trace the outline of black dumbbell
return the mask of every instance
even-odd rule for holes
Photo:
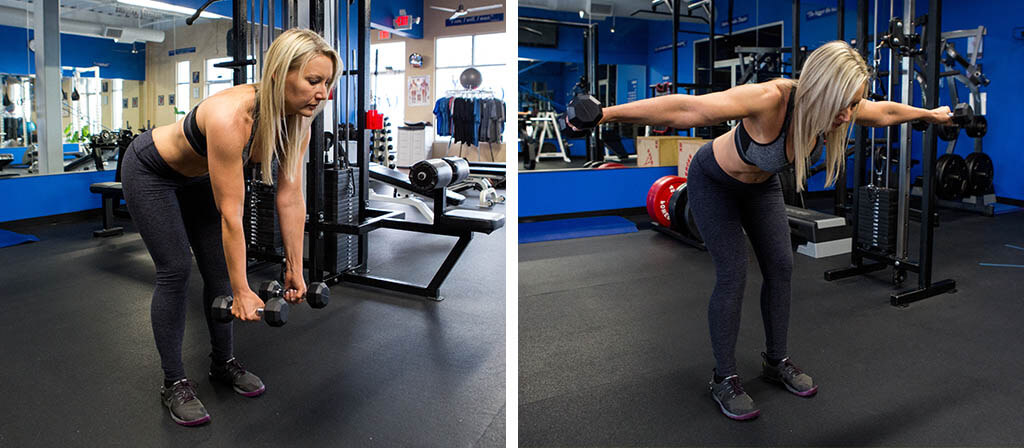
[[[312,308],[324,308],[329,303],[330,295],[330,291],[326,284],[322,282],[313,282],[308,286],[305,298]],[[267,280],[262,282],[258,291],[260,298],[266,302],[279,298],[283,298],[285,292],[282,285],[277,280]]]
[[[973,109],[971,107],[968,103],[958,103],[954,109],[951,119],[957,126],[964,127],[968,126],[973,121],[974,115]]]
[[[260,315],[267,324],[273,327],[279,327],[285,325],[287,322],[289,310],[289,304],[279,297],[265,302],[264,308],[257,308],[256,312]],[[213,317],[218,321],[225,323],[230,322],[234,317],[231,312],[233,303],[233,296],[220,296],[213,300],[212,309]]]
[[[581,130],[595,128],[603,117],[602,106],[600,102],[590,94],[583,92],[578,92],[570,102],[566,109],[566,117],[569,123],[574,127]]]

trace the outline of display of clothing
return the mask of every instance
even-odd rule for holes
[[[435,118],[435,125],[439,136],[451,136],[453,142],[476,146],[482,143],[501,143],[505,122],[505,104],[501,99],[489,98],[444,97],[437,100],[433,111]]]

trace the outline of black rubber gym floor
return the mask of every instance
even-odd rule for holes
[[[288,325],[276,329],[261,323],[235,324],[236,357],[266,382],[267,392],[259,398],[246,398],[207,380],[209,341],[201,307],[201,276],[193,269],[183,356],[187,374],[198,383],[199,396],[213,417],[209,425],[188,429],[172,422],[157,393],[163,379],[151,329],[149,310],[154,277],[153,264],[138,234],[127,220],[125,236],[94,240],[90,233],[100,225],[99,218],[30,226],[0,226],[11,231],[36,234],[42,241],[0,249],[0,280],[4,296],[0,327],[3,355],[0,364],[0,447],[96,446],[247,446],[302,447],[385,446],[488,447],[505,445],[505,229],[475,237],[442,288],[445,301],[433,302],[376,289],[333,285],[330,305],[321,311],[303,305],[293,307]],[[451,237],[383,230],[370,233],[370,269],[375,274],[426,284],[456,240]],[[278,275],[277,267],[250,273],[250,284]],[[503,204],[492,210],[504,214]]]
[[[926,299],[902,308],[889,305],[891,269],[829,283],[823,280],[824,270],[849,265],[849,254],[818,260],[796,254],[789,342],[792,359],[820,384],[818,396],[803,399],[758,378],[764,336],[758,301],[761,279],[752,250],[737,352],[738,367],[745,386],[763,413],[755,421],[735,422],[722,415],[706,389],[713,365],[707,326],[707,302],[715,281],[710,256],[648,229],[630,234],[519,245],[519,440],[523,446],[1020,446],[1024,438],[1020,407],[1024,394],[1024,332],[1021,328],[1024,300],[1020,287],[1024,268],[979,266],[980,262],[1024,265],[1024,211],[990,218],[942,209],[940,227],[936,229],[934,279],[955,278],[959,291]],[[905,287],[916,286],[917,276],[909,273]]]

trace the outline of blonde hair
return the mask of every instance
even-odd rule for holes
[[[832,129],[833,120],[838,113],[849,106],[858,90],[868,82],[870,70],[861,55],[844,41],[831,41],[812,51],[803,65],[798,81],[790,81],[794,88],[799,86],[794,101],[794,156],[797,191],[805,190],[808,158],[817,143],[818,135],[823,133],[827,142],[826,149],[827,186],[833,185],[837,179],[841,164],[845,163],[849,128],[856,118],[856,109],[849,122]]]
[[[260,80],[256,83],[258,107],[257,128],[252,145],[252,160],[261,164],[262,181],[269,184],[273,182],[272,163],[276,154],[284,171],[290,180],[301,162],[302,144],[309,130],[309,126],[303,126],[303,115],[285,115],[285,89],[287,74],[293,70],[304,70],[308,62],[318,56],[325,56],[331,59],[334,69],[330,79],[328,90],[332,90],[342,69],[342,63],[338,54],[319,34],[307,29],[294,28],[285,31],[274,40],[264,56],[264,66]],[[314,111],[314,116],[322,111],[328,101],[322,101]]]

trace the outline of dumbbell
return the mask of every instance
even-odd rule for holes
[[[317,309],[326,307],[329,302],[330,296],[330,291],[326,284],[322,282],[313,282],[308,286],[305,298],[311,307]],[[277,280],[267,280],[262,282],[258,290],[258,294],[263,301],[268,302],[277,298],[283,298],[284,292],[282,285]]]
[[[260,315],[267,324],[273,327],[279,327],[286,324],[290,307],[281,296],[270,300],[265,300],[265,304],[264,308],[257,308],[256,312]],[[216,297],[212,304],[212,313],[215,320],[225,323],[230,322],[234,317],[232,313],[233,297],[229,295]]]
[[[973,108],[967,103],[958,103],[954,109],[951,119],[957,126],[964,127],[968,126],[973,121],[974,115]]]
[[[566,120],[574,127],[581,130],[595,128],[603,117],[602,106],[600,102],[590,94],[581,91],[577,93],[567,106],[566,111]]]

